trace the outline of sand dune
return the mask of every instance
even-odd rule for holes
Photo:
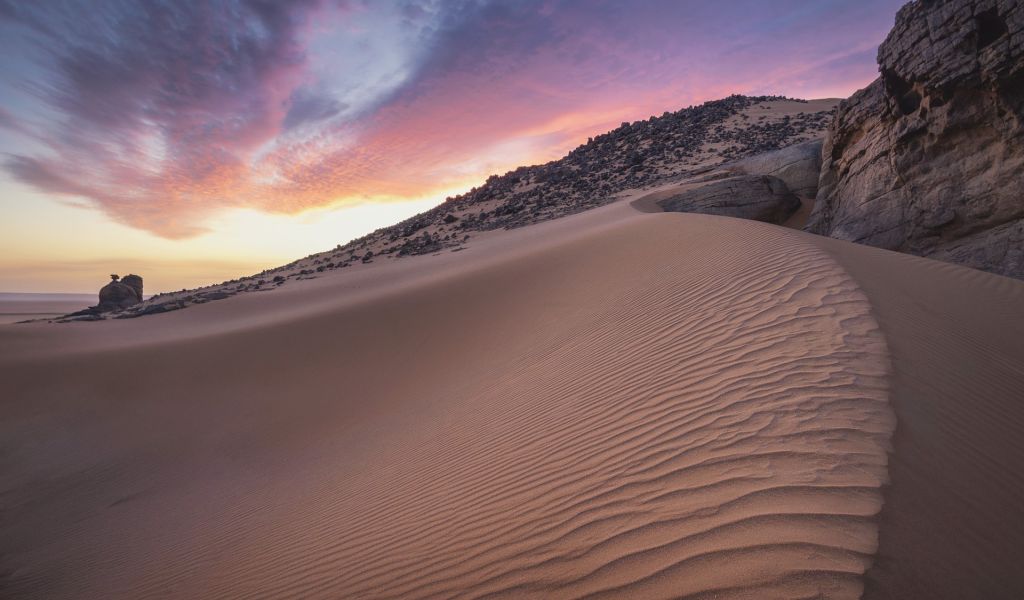
[[[821,238],[821,242],[863,287],[885,332],[894,367],[890,382],[897,421],[890,467],[891,481],[881,519],[881,548],[868,578],[869,598],[1024,598],[1024,575],[1019,568],[1024,544],[1024,375],[1024,282],[960,266]]]
[[[1022,283],[758,223],[697,215],[642,214],[621,203],[558,220],[483,237],[463,253],[413,258],[138,320],[0,327],[0,426],[3,512],[0,586],[13,597],[196,597],[438,597],[849,598],[920,586],[898,568],[957,556],[965,550],[920,547],[944,539],[935,522],[967,502],[978,512],[961,583],[989,566],[1002,576],[1010,546],[1024,538],[1005,518],[1021,489],[1016,463],[999,461],[1020,414],[1013,404],[1024,372],[1020,341]],[[921,307],[932,294],[945,295],[936,313]],[[936,461],[965,447],[948,470]],[[915,432],[918,417],[940,431]],[[1013,590],[1012,576],[993,590]]]

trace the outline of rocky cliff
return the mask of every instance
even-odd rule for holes
[[[1024,177],[1024,4],[1017,0],[915,0],[898,12],[895,26],[877,52],[881,78],[840,104],[823,148],[823,163],[816,203],[806,229],[825,235],[957,263],[1024,279]]]
[[[739,175],[715,181],[669,197],[657,203],[665,212],[684,212],[708,214],[780,224],[792,215],[800,207],[801,201],[788,187],[782,179],[767,175]]]

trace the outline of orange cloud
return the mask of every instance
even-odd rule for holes
[[[292,214],[318,207],[427,196],[520,164],[551,160],[578,143],[619,123],[736,92],[785,93],[858,86],[874,77],[874,63],[863,50],[882,38],[900,0],[830,3],[740,1],[722,4],[670,1],[545,4],[530,2],[482,4],[471,9],[405,10],[397,23],[381,24],[371,3],[360,7],[358,25],[336,16],[335,3],[310,0],[294,3],[100,5],[95,11],[45,5],[16,11],[15,18],[53,58],[32,90],[58,118],[34,136],[46,143],[46,153],[12,155],[4,166],[17,180],[53,194],[84,199],[119,222],[172,239],[196,236],[215,212],[233,208],[252,208],[271,213]],[[334,95],[328,60],[309,54],[319,47],[313,36],[373,35],[375,26],[392,35],[418,35],[420,54],[387,69],[402,71],[401,85],[354,108]],[[0,112],[0,125],[20,124],[11,111]],[[77,19],[88,25],[62,32],[57,25]],[[324,31],[325,22],[340,23],[338,32]],[[826,65],[807,57],[829,56]],[[365,76],[398,77],[385,71]]]

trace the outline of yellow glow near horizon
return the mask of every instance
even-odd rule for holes
[[[174,18],[204,26],[157,27],[145,2],[96,6],[27,2],[3,24],[7,51],[0,55],[0,292],[95,292],[111,272],[142,274],[149,293],[199,286],[258,272],[332,247],[401,220],[513,168],[557,159],[579,144],[618,125],[733,93],[844,96],[877,77],[875,47],[890,29],[898,0],[869,2],[816,3],[780,10],[769,2],[698,10],[673,2],[602,6],[568,2],[537,10],[430,7],[414,10],[372,2],[360,7],[297,4],[270,12],[243,7],[209,10],[184,3]],[[168,94],[182,85],[182,72],[204,85]],[[226,61],[207,61],[209,55],[231,57]]]
[[[336,246],[429,209],[481,183],[491,174],[503,173],[515,166],[547,161],[565,151],[537,137],[535,130],[480,150],[479,157],[453,164],[436,176],[450,184],[415,199],[366,196],[331,206],[311,209],[294,215],[268,213],[252,208],[224,209],[203,221],[208,231],[195,237],[171,240],[122,224],[77,199],[38,192],[16,182],[0,180],[0,211],[11,217],[0,221],[0,292],[95,293],[110,273],[143,275],[147,294],[198,287],[257,273]]]
[[[0,221],[0,292],[52,292],[93,293],[106,282],[108,273],[138,273],[144,277],[147,294],[217,283],[271,268],[332,247],[436,206],[455,189],[408,201],[378,198],[368,199],[363,204],[316,209],[295,215],[269,214],[250,209],[234,209],[221,212],[207,221],[210,232],[184,240],[168,240],[112,221],[103,214],[90,209],[74,208],[14,184],[2,185],[4,213],[17,212],[19,218]]]

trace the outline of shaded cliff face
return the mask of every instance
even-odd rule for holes
[[[1024,139],[1021,122],[1024,115],[1024,4],[1017,0],[918,0],[901,8],[895,26],[878,51],[881,78],[840,104],[823,149],[823,163],[816,203],[806,229],[815,233],[952,262],[1024,279]]]

